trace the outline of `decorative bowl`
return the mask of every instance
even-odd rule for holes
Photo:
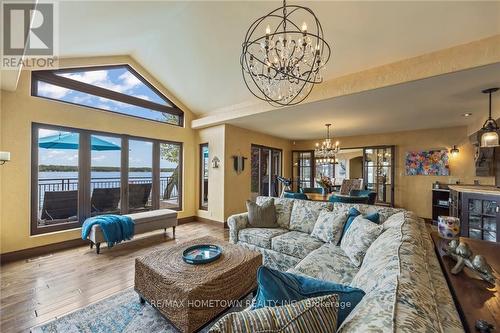
[[[183,251],[183,259],[186,263],[195,265],[200,264],[204,264],[212,262],[218,259],[222,255],[222,250],[219,246],[211,244],[201,244],[192,246]]]
[[[438,219],[438,231],[441,238],[448,239],[455,239],[459,237],[460,233],[460,219],[455,217],[447,216],[439,216]]]

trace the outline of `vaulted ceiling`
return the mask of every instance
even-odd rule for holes
[[[236,104],[252,103],[255,99],[246,88],[242,80],[239,59],[243,39],[247,28],[253,20],[281,5],[281,1],[178,1],[154,1],[150,2],[132,1],[60,1],[59,5],[60,23],[59,53],[61,57],[81,57],[130,54],[161,82],[178,99],[200,117],[216,113],[220,110]],[[500,34],[500,2],[458,1],[389,1],[385,2],[331,1],[299,1],[315,12],[323,25],[325,37],[332,47],[333,53],[324,79],[330,79],[453,46]],[[10,86],[8,81],[1,83],[4,88]],[[238,124],[244,126],[243,119]],[[302,110],[299,105],[296,112]]]

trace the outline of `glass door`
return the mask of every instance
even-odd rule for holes
[[[363,171],[364,185],[367,189],[377,193],[376,202],[377,205],[381,205],[394,206],[394,146],[382,146],[380,147],[368,147],[364,148],[363,159]]]
[[[314,187],[314,151],[292,151],[292,181],[293,183],[292,188],[294,192],[299,192],[300,188],[309,188]]]
[[[277,176],[281,176],[282,170],[282,152],[281,150],[263,146],[252,145],[251,152],[251,186],[252,198],[259,195],[264,196],[279,196],[281,187],[277,180]]]

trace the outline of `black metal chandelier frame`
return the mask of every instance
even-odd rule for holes
[[[242,53],[240,59],[240,63],[245,84],[251,93],[256,97],[265,101],[274,106],[288,106],[298,104],[308,97],[311,92],[314,85],[323,82],[323,78],[318,78],[318,74],[320,69],[319,64],[322,58],[325,64],[329,61],[331,53],[330,47],[323,37],[323,29],[320,22],[312,10],[306,7],[297,5],[287,5],[285,0],[282,6],[259,18],[252,23],[245,36],[245,40],[242,45]],[[276,48],[274,50],[279,60],[278,67],[272,67],[274,74],[269,69],[269,64],[259,58],[250,52],[249,48],[254,45],[258,45],[262,41],[269,41],[275,36],[284,35],[282,36],[301,34],[304,38],[308,36],[316,41],[316,45],[315,56],[307,71],[303,72],[300,76],[293,75],[293,70],[282,63]],[[268,95],[256,81],[255,76],[269,80],[274,80],[281,74],[280,80],[287,80],[291,83],[299,84],[302,83],[302,85],[293,98],[287,102],[283,102]],[[302,31],[294,22],[289,19],[292,14],[301,10],[308,12],[314,19],[316,33]],[[265,20],[271,18],[276,18],[281,20],[272,33],[263,35],[256,38],[252,38],[255,31]],[[268,65],[268,73],[260,73],[257,75],[252,74],[250,61],[254,60],[260,63],[263,67]],[[300,98],[298,98],[307,85],[308,91]],[[287,23],[296,29],[297,30],[287,30]],[[259,90],[255,92],[250,85],[251,82]],[[298,46],[294,45],[291,55],[292,57]],[[303,55],[295,60],[298,62],[303,59]],[[287,39],[285,37],[283,40],[285,47]],[[276,14],[282,10],[283,15]],[[251,79],[250,83],[248,79],[246,73]],[[266,52],[268,49],[268,44],[266,44]],[[314,70],[315,65],[319,66]]]

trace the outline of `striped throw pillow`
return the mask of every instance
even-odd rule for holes
[[[298,302],[282,306],[263,308],[251,311],[244,311],[228,314],[223,317],[210,329],[209,333],[252,333],[265,332],[300,333],[314,332],[317,333],[336,333],[337,323],[338,297],[337,293],[330,295],[306,299]]]

